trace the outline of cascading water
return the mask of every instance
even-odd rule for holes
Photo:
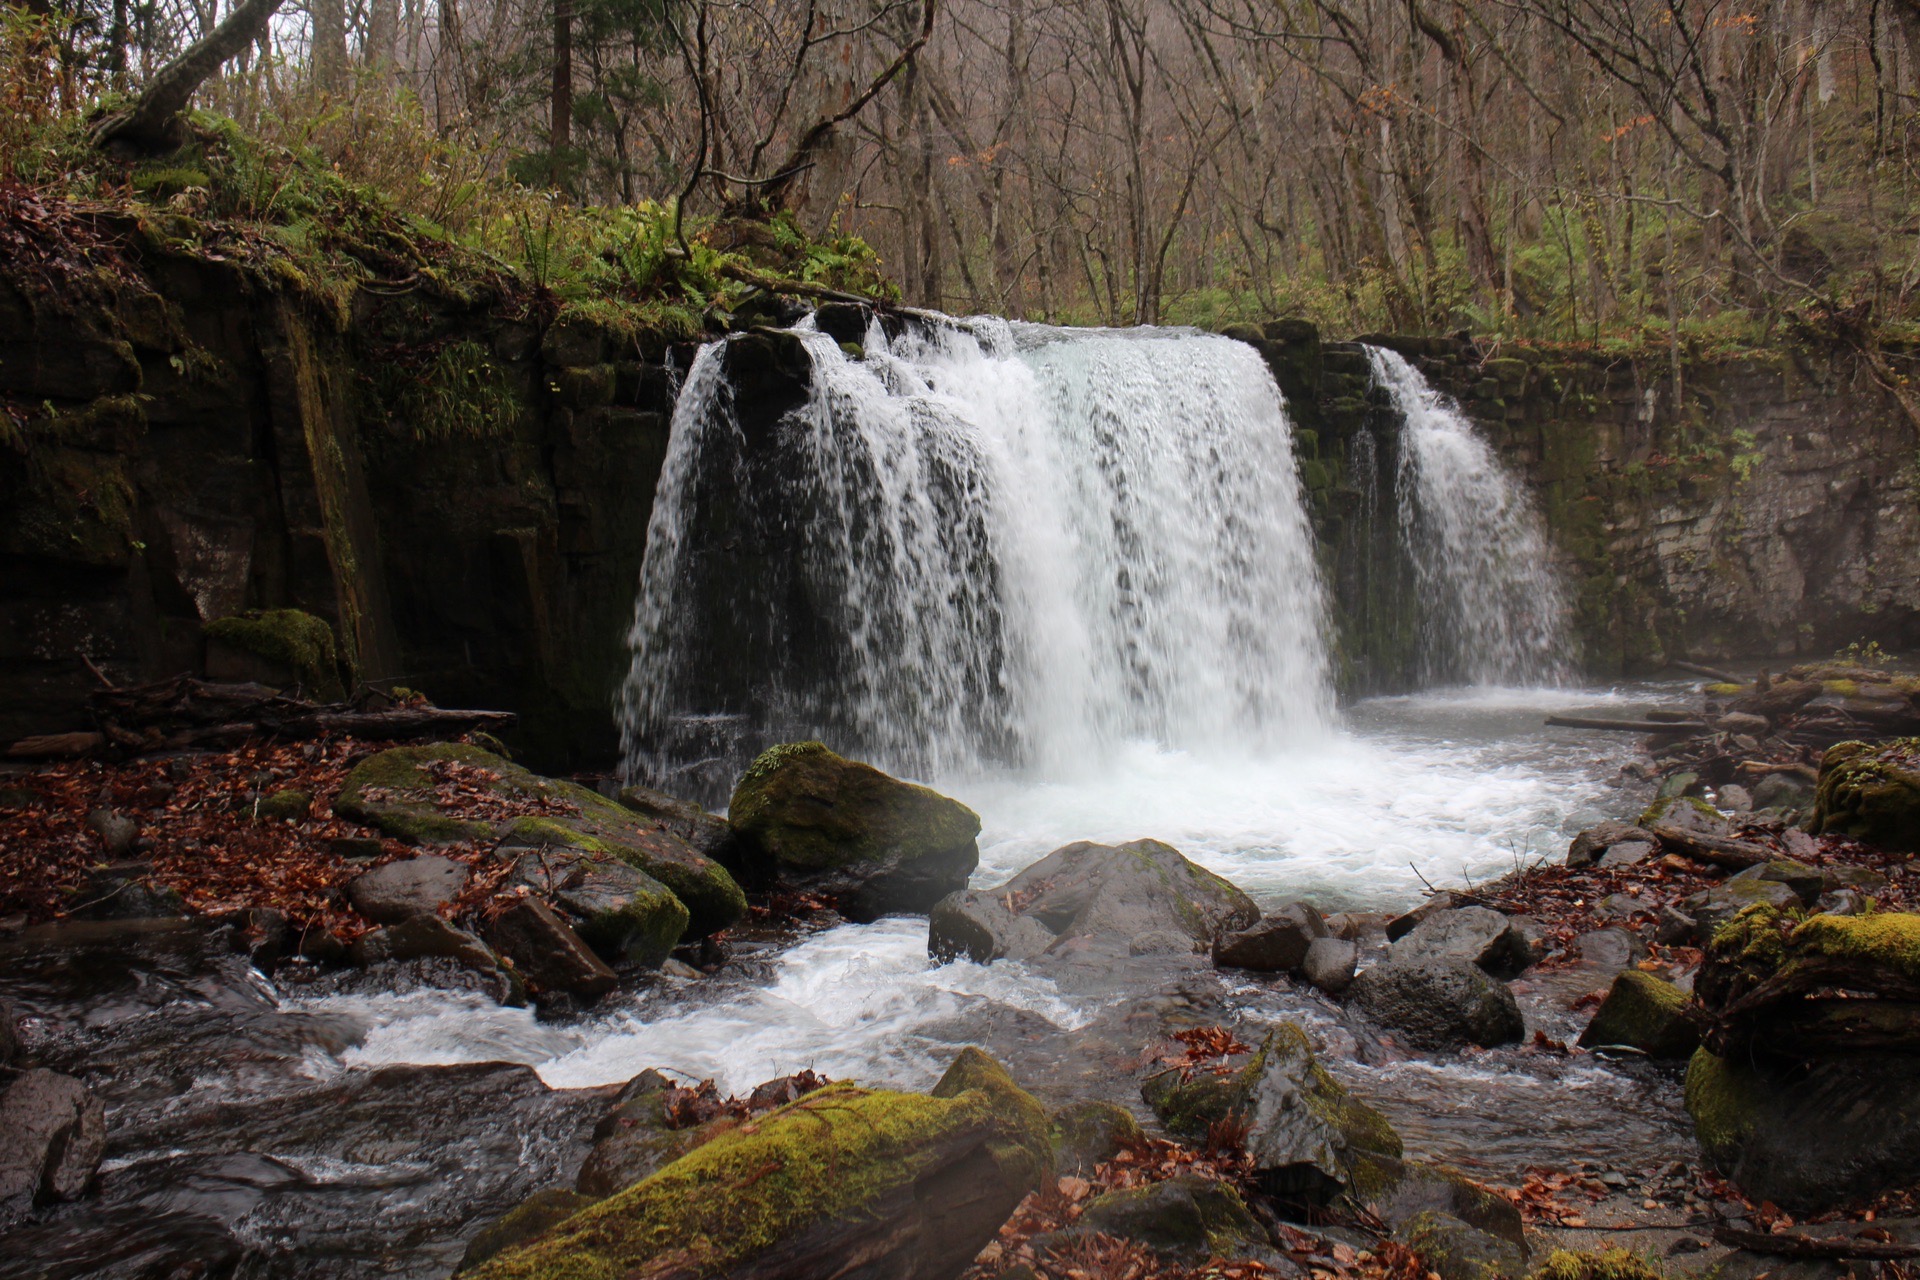
[[[797,338],[812,366],[805,401],[771,426],[736,413],[722,342],[704,348],[686,377],[657,494],[631,643],[635,655],[622,709],[630,772],[667,782],[730,731],[748,748],[778,736],[820,736],[893,769],[928,777],[1006,763],[1059,774],[1138,739],[1186,749],[1252,751],[1327,731],[1332,713],[1321,594],[1285,410],[1270,373],[1253,348],[1225,338],[1178,330],[1086,331],[936,318],[891,337],[876,323],[859,358],[804,325]]]
[[[1458,407],[1430,386],[1418,370],[1394,351],[1367,347],[1375,383],[1385,388],[1404,421],[1397,486],[1404,544],[1414,566],[1421,622],[1422,683],[1559,684],[1569,672],[1564,638],[1565,598],[1552,567],[1543,523],[1520,486]]]

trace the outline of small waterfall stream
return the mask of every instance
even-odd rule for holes
[[[1129,741],[1250,752],[1325,733],[1333,721],[1322,595],[1285,411],[1270,372],[1250,346],[1183,330],[1089,331],[938,317],[891,336],[875,323],[859,358],[804,325],[799,336],[812,367],[807,401],[773,428],[739,421],[722,367],[725,343],[705,347],[687,376],[654,508],[623,709],[629,771],[665,782],[702,754],[785,737],[821,735],[882,765],[926,777],[1007,764],[1046,774],[1073,770]]]
[[[1564,625],[1568,606],[1552,566],[1544,525],[1521,486],[1459,408],[1429,385],[1417,369],[1397,353],[1370,345],[1367,350],[1375,382],[1384,388],[1404,420],[1397,484],[1401,535],[1414,567],[1421,627],[1420,684],[1535,685],[1562,683],[1569,673]]]

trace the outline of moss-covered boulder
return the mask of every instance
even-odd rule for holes
[[[1211,1260],[1270,1259],[1274,1256],[1265,1231],[1232,1185],[1190,1173],[1137,1187],[1108,1192],[1085,1203],[1077,1224],[1078,1232],[1093,1232],[1138,1241],[1167,1259],[1192,1264]]]
[[[208,673],[216,678],[253,680],[281,687],[295,686],[312,699],[325,702],[337,701],[345,695],[334,634],[328,623],[310,614],[292,608],[249,612],[213,620],[203,627],[208,643]]]
[[[1920,738],[1907,737],[1880,743],[1840,742],[1827,750],[1820,767],[1813,827],[1816,833],[1845,835],[1901,851],[1920,851]]]
[[[728,818],[741,843],[741,856],[760,872],[784,883],[831,895],[849,918],[866,921],[894,911],[926,912],[945,895],[963,888],[978,863],[979,816],[963,805],[925,787],[898,780],[869,765],[841,757],[817,741],[778,745],[761,754],[741,777],[731,797]]]
[[[984,1054],[967,1048],[928,1096],[832,1085],[715,1138],[638,1183],[569,1218],[536,1240],[502,1253],[471,1274],[483,1280],[619,1280],[629,1276],[810,1278],[842,1271],[849,1258],[862,1258],[869,1274],[920,1280],[956,1275],[991,1238],[1024,1195],[1052,1176],[1050,1132],[1045,1111]]]
[[[1676,985],[1637,970],[1628,970],[1617,975],[1609,993],[1580,1037],[1579,1044],[1587,1048],[1623,1047],[1637,1050],[1653,1058],[1680,1059],[1690,1056],[1699,1044],[1698,1031],[1686,1016],[1687,996]]]
[[[608,851],[566,848],[540,844],[522,853],[515,864],[512,877],[535,892],[566,917],[577,934],[598,956],[647,967],[657,966],[667,958],[687,930],[688,910],[665,886]],[[516,847],[503,844],[502,853],[513,853]]]
[[[481,1229],[471,1240],[460,1264],[459,1271],[464,1272],[479,1265],[507,1248],[533,1238],[595,1202],[594,1197],[564,1188],[549,1188],[535,1193],[516,1207]]]
[[[575,783],[541,777],[475,745],[437,743],[386,750],[361,762],[349,773],[333,806],[335,813],[417,843],[488,842],[516,851],[530,849],[618,858],[666,887],[687,910],[687,934],[698,938],[727,927],[745,914],[745,897],[727,870],[654,821]]]
[[[1533,1275],[1532,1280],[1665,1280],[1665,1272],[1622,1247],[1591,1252],[1554,1249]]]
[[[1690,1061],[1684,1096],[1704,1158],[1756,1201],[1770,1200],[1796,1213],[1818,1212],[1892,1188],[1920,1184],[1920,1058],[1911,1054],[1866,1052],[1827,1055],[1800,1064],[1721,1057],[1702,1047]]]
[[[1213,1126],[1234,1117],[1249,1126],[1244,1144],[1265,1188],[1276,1194],[1325,1203],[1351,1184],[1356,1160],[1367,1154],[1397,1159],[1402,1153],[1400,1138],[1383,1116],[1351,1095],[1317,1061],[1302,1029],[1285,1021],[1272,1028],[1246,1063],[1228,1075],[1163,1073],[1148,1078],[1141,1094],[1172,1134],[1194,1140],[1205,1139]]]
[[[1052,1117],[1056,1165],[1062,1173],[1087,1173],[1145,1135],[1132,1113],[1117,1104],[1088,1100],[1071,1104],[1056,1111]]]

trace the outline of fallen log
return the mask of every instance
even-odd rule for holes
[[[1920,1246],[1893,1241],[1867,1240],[1854,1237],[1816,1237],[1758,1232],[1723,1224],[1714,1227],[1713,1236],[1720,1243],[1754,1252],[1784,1257],[1831,1259],[1899,1260],[1920,1257]]]
[[[8,757],[17,759],[76,758],[85,756],[105,745],[106,740],[103,734],[89,732],[70,733],[32,736],[15,741],[7,750]]]
[[[1669,665],[1676,669],[1707,677],[1718,683],[1743,685],[1747,682],[1739,677],[1718,669],[1682,660],[1670,660]]]
[[[1741,870],[1770,861],[1783,855],[1762,844],[1688,830],[1665,823],[1655,823],[1649,829],[1665,846],[1692,859],[1735,870]]]
[[[1707,727],[1703,722],[1691,720],[1668,721],[1612,719],[1551,715],[1545,719],[1546,726],[1606,731],[1628,732],[1648,734],[1668,734],[1706,731]]]

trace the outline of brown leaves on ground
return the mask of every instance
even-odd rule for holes
[[[1251,1047],[1239,1041],[1230,1030],[1216,1026],[1185,1029],[1172,1034],[1171,1039],[1183,1046],[1182,1050],[1163,1053],[1158,1060],[1170,1070],[1178,1070],[1183,1081],[1191,1079],[1197,1071],[1219,1076],[1229,1074],[1233,1068],[1230,1058],[1251,1053]]]
[[[495,788],[500,775],[480,765],[452,759],[426,761],[419,770],[431,779],[431,787],[401,793],[386,787],[365,787],[360,793],[364,799],[376,802],[403,801],[429,791],[436,809],[447,818],[495,822],[530,816],[569,816],[578,813],[578,806],[558,796],[541,793],[503,794]]]
[[[1578,1228],[1587,1226],[1586,1209],[1609,1194],[1607,1186],[1598,1180],[1581,1174],[1541,1168],[1530,1168],[1524,1171],[1524,1180],[1520,1188],[1490,1187],[1486,1188],[1515,1204],[1526,1224]]]

